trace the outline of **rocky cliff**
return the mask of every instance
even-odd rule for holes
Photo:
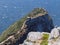
[[[45,32],[50,32],[52,28],[53,30],[54,27],[53,22],[50,16],[47,14],[41,15],[43,14],[38,14],[37,17],[29,17],[25,22],[25,24],[23,24],[22,29],[27,29],[29,33],[31,31],[32,31]],[[24,28],[24,26],[25,26],[25,27]]]
[[[25,38],[26,39],[29,32],[46,32],[50,33],[51,31],[54,27],[54,25],[52,19],[49,15],[45,9],[41,8],[36,8],[26,16],[25,15],[25,19],[24,17],[21,21],[19,21],[13,25],[8,28],[7,31],[4,32],[0,37],[0,39],[2,39],[3,38],[4,40],[0,40],[1,43],[0,44],[1,45],[18,45],[24,42]],[[38,35],[40,35],[39,33]],[[22,20],[23,20],[23,21],[22,22]],[[7,33],[6,34],[6,32],[7,32]],[[3,36],[3,35],[4,35],[5,36]],[[2,41],[3,42],[1,42],[1,41]]]
[[[43,32],[30,32],[27,37],[27,39],[23,42],[25,43],[19,45],[60,45],[60,27],[58,27],[53,29],[52,29],[51,33]]]
[[[45,32],[29,32],[27,36],[27,37],[22,44],[18,44],[21,45],[60,45],[60,27],[59,27],[52,29],[51,33]],[[14,40],[14,36],[10,36],[7,40],[5,40],[5,44],[4,44],[4,40],[1,44],[0,42],[0,45],[7,45],[6,44],[6,42],[8,39],[10,42],[11,39]],[[12,44],[8,43],[8,45],[15,45],[11,43]],[[9,40],[9,39],[10,39],[10,40]]]

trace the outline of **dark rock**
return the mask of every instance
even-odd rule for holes
[[[45,32],[51,32],[51,29],[55,28],[54,27],[53,22],[49,15],[48,14],[44,14],[46,15],[35,17],[37,18],[29,19],[27,20],[25,24],[26,25],[28,26],[26,27],[28,31],[28,32],[32,31]]]
[[[52,19],[48,14],[44,14],[46,15],[36,17],[31,19],[32,18],[28,18],[25,22],[22,27],[24,28],[22,29],[26,31],[25,35],[24,33],[23,36],[17,41],[16,45],[18,45],[20,42],[20,44],[23,43],[23,42],[26,38],[28,33],[32,31],[39,32],[51,32],[51,31],[54,27]]]

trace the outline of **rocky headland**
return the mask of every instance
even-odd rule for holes
[[[0,43],[1,41],[0,45],[59,45],[60,41],[59,42],[60,38],[60,27],[54,27],[53,20],[52,19],[46,10],[42,8],[35,8],[33,11],[28,14],[26,15],[28,16],[23,17],[23,18],[12,25],[5,31],[4,31],[0,37]]]

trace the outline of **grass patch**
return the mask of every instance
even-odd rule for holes
[[[19,30],[21,30],[21,27],[23,23],[26,19],[26,17],[23,18],[16,22],[12,25],[6,30],[1,34],[3,35],[0,35],[0,42],[2,42],[3,41],[11,35],[13,35]]]
[[[49,34],[43,34],[42,43],[41,41],[40,45],[48,45],[48,42]]]

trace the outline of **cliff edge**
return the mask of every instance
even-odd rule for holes
[[[18,45],[24,42],[25,38],[26,39],[29,32],[46,32],[50,33],[52,31],[50,30],[54,28],[54,25],[52,19],[49,15],[47,11],[45,9],[41,8],[35,8],[35,9],[24,17],[18,21],[16,22],[12,25],[6,30],[4,31],[0,37],[0,42],[3,42],[0,44],[5,45]]]

